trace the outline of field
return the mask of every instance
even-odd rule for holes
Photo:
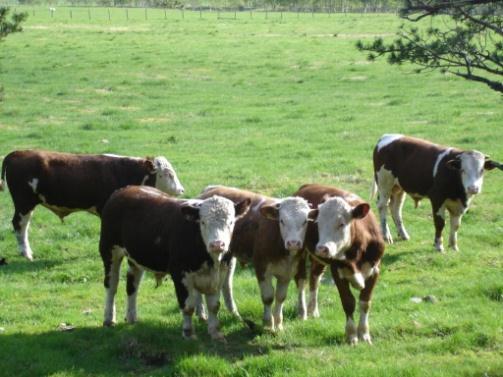
[[[274,14],[250,16],[246,13],[222,15],[172,12],[150,11],[146,21],[142,10],[130,10],[126,21],[123,10],[113,9],[110,22],[105,9],[98,10],[90,21],[85,10],[74,9],[72,19],[59,8],[52,19],[46,9],[31,10],[24,32],[9,36],[0,46],[0,82],[4,88],[0,111],[0,156],[19,148],[42,148],[61,151],[137,155],[166,155],[176,169],[189,197],[196,196],[205,185],[218,183],[242,187],[277,196],[287,196],[303,183],[316,182],[337,185],[368,198],[372,179],[371,151],[382,133],[405,133],[460,147],[477,149],[502,162],[503,107],[500,96],[483,86],[436,72],[415,75],[411,66],[391,67],[384,62],[370,63],[354,47],[356,40],[383,36],[391,38],[400,21],[393,15]],[[409,198],[404,209],[404,221],[413,239],[387,247],[380,280],[376,288],[370,318],[374,346],[350,347],[344,344],[344,316],[335,287],[327,276],[320,290],[321,318],[300,322],[295,315],[296,288],[291,284],[286,306],[285,331],[277,335],[250,331],[221,308],[220,316],[228,344],[212,343],[203,324],[197,322],[198,341],[181,340],[181,319],[170,280],[157,290],[152,275],[146,275],[139,293],[139,323],[131,327],[122,321],[115,329],[101,328],[104,299],[102,264],[97,249],[99,220],[83,212],[66,218],[64,223],[42,206],[35,211],[29,235],[36,260],[31,263],[19,257],[11,226],[12,206],[8,192],[0,193],[0,253],[9,263],[0,267],[0,376],[292,376],[503,376],[503,232],[502,171],[487,172],[483,192],[474,200],[459,232],[460,252],[436,253],[433,248],[433,228],[428,201],[415,210]],[[235,279],[235,296],[242,314],[260,323],[262,307],[253,271],[242,267]],[[124,318],[125,283],[122,279],[118,294],[118,319]],[[411,297],[436,296],[437,303],[412,303]],[[57,328],[62,322],[75,326],[75,331],[63,332]]]

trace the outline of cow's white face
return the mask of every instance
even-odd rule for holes
[[[180,195],[184,193],[184,188],[180,182],[174,169],[167,159],[163,156],[159,156],[154,158],[153,163],[155,171],[156,176],[156,180],[155,187],[158,189],[171,195]]]
[[[360,204],[354,207],[349,204],[343,199],[339,197],[333,197],[318,206],[319,213],[317,220],[319,236],[319,241],[316,248],[316,254],[325,258],[345,260],[345,252],[351,245],[351,223],[354,219],[361,218],[366,216],[370,208],[367,203]]]
[[[283,199],[274,205],[265,205],[260,208],[262,216],[279,222],[280,231],[284,244],[285,249],[293,253],[303,249],[308,222],[313,220],[317,211],[310,208],[309,204],[305,199],[298,197],[291,197]]]
[[[204,200],[191,200],[186,202],[182,207],[182,212],[188,220],[199,222],[201,235],[207,250],[213,259],[220,261],[224,253],[228,252],[235,221],[246,214],[250,205],[250,200],[248,199],[236,204],[225,198],[218,196],[213,196]]]
[[[455,159],[447,162],[447,166],[452,169],[458,170],[460,173],[462,182],[465,192],[468,197],[481,193],[483,181],[483,176],[486,159],[483,153],[476,151],[468,151],[462,153]]]

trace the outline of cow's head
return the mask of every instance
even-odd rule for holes
[[[261,215],[272,220],[278,221],[280,229],[281,235],[284,241],[284,247],[291,252],[295,253],[303,249],[304,241],[307,229],[308,221],[312,221],[316,218],[317,210],[311,209],[309,204],[305,199],[298,197],[289,197],[271,205],[263,205],[260,209]]]
[[[469,196],[475,195],[481,192],[482,188],[484,170],[490,170],[498,167],[498,163],[491,160],[486,156],[480,152],[476,151],[467,151],[461,153],[454,159],[447,161],[447,167],[460,172],[462,183],[466,194]]]
[[[251,203],[250,199],[246,199],[236,204],[225,198],[216,195],[203,200],[189,200],[183,204],[181,210],[186,219],[190,221],[198,222],[200,226],[201,235],[208,252],[214,259],[220,261],[223,254],[228,251],[235,223],[236,220],[245,215],[249,208]]]
[[[180,182],[174,169],[170,163],[164,156],[159,156],[152,159],[153,169],[150,174],[156,174],[155,187],[158,189],[171,195],[180,195],[184,193],[184,188]]]
[[[321,257],[341,260],[345,260],[345,252],[351,245],[351,224],[353,220],[363,218],[368,214],[370,207],[368,203],[363,203],[353,206],[340,197],[330,197],[318,207],[319,212],[317,220],[319,236],[319,241],[316,247],[315,253]]]

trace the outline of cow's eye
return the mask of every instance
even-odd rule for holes
[[[483,167],[482,169],[481,169],[479,174],[482,175],[484,171]]]
[[[201,225],[205,226],[206,224],[206,222],[202,220],[201,223]]]
[[[341,229],[346,225],[344,223],[340,223],[337,227],[337,229]]]
[[[281,226],[282,225],[284,225],[284,222],[282,218],[280,221]]]
[[[304,220],[303,224],[301,225],[306,225],[308,222],[308,220]]]

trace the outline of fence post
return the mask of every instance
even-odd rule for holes
[[[91,15],[90,8],[88,8],[88,19],[91,20]]]
[[[111,18],[110,10],[111,9],[107,8],[108,14],[108,18],[110,22]]]
[[[167,19],[167,11],[168,10],[164,9],[164,18]]]
[[[126,16],[126,20],[129,20],[128,13],[128,8],[125,9]]]
[[[72,10],[69,10],[70,19],[74,18],[72,16]]]

